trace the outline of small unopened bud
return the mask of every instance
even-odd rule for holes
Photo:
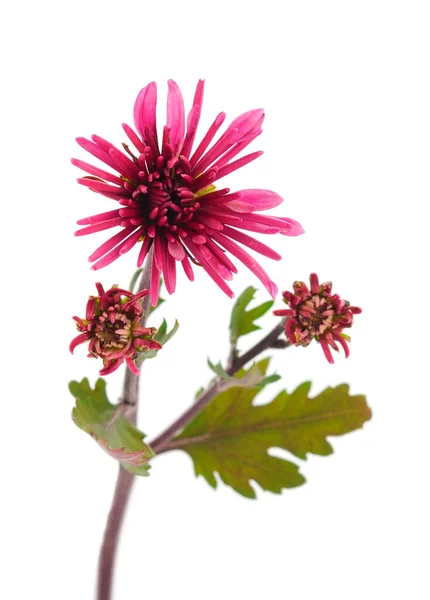
[[[358,314],[362,312],[360,307],[351,306],[349,302],[340,298],[339,294],[332,294],[332,282],[319,284],[318,276],[314,272],[310,276],[310,290],[304,282],[297,282],[293,284],[294,293],[283,291],[284,302],[291,308],[273,311],[275,316],[287,317],[285,331],[288,341],[297,346],[307,346],[314,339],[319,342],[329,363],[334,363],[331,349],[339,350],[338,343],[343,349],[347,358],[349,354],[349,348],[347,344],[350,340],[349,336],[345,334],[344,330],[352,326],[354,314]]]
[[[96,284],[99,295],[90,297],[87,303],[85,320],[74,316],[80,334],[72,340],[69,347],[72,354],[77,345],[88,341],[89,357],[102,358],[104,366],[100,371],[100,375],[106,375],[112,373],[125,361],[130,370],[135,374],[139,373],[134,361],[142,351],[153,349],[158,350],[162,345],[153,338],[158,329],[143,327],[140,323],[143,313],[141,302],[143,297],[149,294],[149,290],[143,290],[137,294],[114,286],[105,292],[101,284]]]

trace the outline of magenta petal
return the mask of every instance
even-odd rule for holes
[[[240,135],[237,129],[231,129],[229,128],[204,156],[199,161],[193,168],[192,174],[198,175],[206,170],[210,165],[227,151],[232,145],[236,143]]]
[[[280,234],[288,236],[297,236],[301,235],[305,232],[303,228],[299,222],[291,218],[283,217],[279,219],[285,223],[285,227],[281,227]]]
[[[158,146],[158,140],[156,124],[157,87],[155,82],[151,82],[140,91],[135,102],[134,109],[134,121],[136,128],[147,145],[151,148],[155,155],[159,155]]]
[[[73,339],[69,346],[69,349],[72,354],[74,350],[79,344],[83,343],[92,337],[92,335],[90,332],[86,332],[79,335]]]
[[[339,342],[343,349],[345,353],[345,357],[348,358],[350,354],[350,350],[344,338],[339,334],[335,332],[333,332],[333,337]]]
[[[179,241],[175,240],[173,240],[168,242],[168,250],[171,256],[176,259],[176,260],[181,261],[185,258],[185,251],[182,245]]]
[[[185,112],[183,98],[180,90],[177,84],[172,80],[168,80],[167,118],[167,126],[169,130],[169,142],[172,147],[174,156],[178,156],[182,147],[185,131]]]
[[[143,264],[145,258],[149,250],[152,245],[153,241],[149,236],[146,236],[143,242],[140,250],[139,253],[137,264],[138,268],[140,268]]]
[[[176,262],[174,258],[170,254],[167,249],[167,242],[164,243],[166,244],[165,251],[165,267],[163,272],[166,289],[170,295],[171,294],[174,293],[176,288]]]
[[[186,245],[208,274],[214,281],[230,298],[234,298],[234,293],[225,282],[218,272],[211,263],[210,261],[206,259],[202,251],[205,247],[196,246],[192,241],[185,237],[184,244]]]
[[[289,318],[286,323],[286,334],[291,344],[295,344],[296,342],[295,329],[297,325],[297,321],[295,319]]]
[[[127,253],[139,240],[142,234],[142,232],[141,228],[138,228],[133,234],[128,237],[126,241],[124,241],[121,245],[120,253],[121,255]]]
[[[199,219],[203,224],[211,218],[211,221],[216,219],[219,223],[231,225],[238,228],[260,233],[271,234],[280,233],[280,226],[274,226],[270,223],[260,223],[257,214],[255,219],[248,221],[243,219],[244,216],[249,216],[242,213],[240,218],[233,213],[229,214],[227,211],[213,210],[210,206],[210,210],[205,211],[209,217],[203,217],[199,215]],[[220,226],[219,230],[223,230],[223,225]],[[252,218],[255,215],[251,215]],[[278,223],[279,219],[277,219]]]
[[[331,351],[327,342],[325,338],[321,338],[320,341],[321,346],[323,350],[325,356],[327,360],[330,364],[334,364],[333,355],[332,357]]]
[[[122,126],[125,132],[138,151],[141,153],[143,153],[145,149],[145,144],[144,144],[133,130],[133,129],[126,124],[122,122]]]
[[[258,262],[250,255],[229,238],[221,233],[217,233],[214,238],[218,243],[235,256],[253,272],[262,283],[272,297],[275,298],[278,290],[276,285],[270,279],[268,275]]]
[[[194,281],[194,273],[190,262],[187,256],[185,256],[181,263],[184,271],[187,277],[190,281]]]
[[[155,252],[154,252],[151,269],[151,283],[150,287],[151,293],[151,302],[152,306],[157,306],[159,297],[160,277],[159,271],[156,264],[155,256]]]
[[[95,215],[78,220],[77,223],[79,225],[88,225],[107,221],[113,218],[118,218],[121,216],[118,209],[106,212]]]
[[[235,266],[226,254],[215,242],[208,238],[206,243],[208,247],[214,256],[218,259],[219,263],[222,263],[229,271],[233,273],[239,272]]]
[[[120,172],[128,178],[134,181],[137,179],[139,171],[139,167],[129,158],[116,148],[112,147],[109,151],[109,153],[116,166],[116,170]]]
[[[223,233],[229,237],[247,246],[253,250],[265,256],[274,260],[281,260],[282,256],[276,252],[271,248],[263,243],[246,234],[228,226],[224,226]]]
[[[126,363],[131,372],[136,375],[139,375],[139,370],[136,366],[132,359],[130,357],[126,357],[125,360]]]
[[[221,126],[225,119],[226,114],[223,112],[218,115],[194,153],[191,157],[189,162],[192,168],[196,165],[198,161],[203,155],[206,150],[213,139],[216,133]]]
[[[132,233],[134,229],[133,227],[129,227],[123,229],[116,234],[105,242],[94,252],[90,256],[88,261],[93,262],[99,259],[118,245]]]
[[[154,237],[154,261],[156,266],[159,271],[163,271],[164,265],[164,258],[162,242],[162,236],[158,235]]]
[[[110,156],[108,152],[99,147],[97,144],[92,141],[82,137],[77,137],[76,141],[82,148],[109,166],[117,171],[117,167]]]
[[[238,129],[238,141],[242,141],[244,138],[255,137],[261,133],[261,126],[264,120],[264,109],[254,109],[244,113],[232,121],[228,129],[233,128]]]
[[[122,217],[119,218],[100,223],[97,223],[76,231],[74,234],[76,236],[88,235],[89,234],[94,233],[108,229],[113,227],[120,226],[122,221]]]
[[[77,181],[80,185],[86,186],[93,191],[100,193],[106,192],[113,195],[118,198],[125,197],[128,195],[124,188],[108,184],[102,181],[92,179],[83,177],[85,178],[78,178]]]
[[[119,177],[104,170],[98,168],[83,161],[76,159],[72,158],[71,161],[72,164],[83,170],[91,175],[98,177],[115,184],[122,186],[123,182]]]
[[[247,213],[255,211],[264,211],[275,207],[281,204],[283,200],[281,196],[274,192],[269,190],[251,189],[240,191],[240,198],[226,204],[227,207],[236,212],[243,213]]]
[[[204,84],[204,80],[199,80],[194,97],[193,106],[189,113],[187,120],[187,132],[181,153],[187,158],[188,158],[191,152],[195,137],[201,114],[203,100]]]
[[[123,361],[122,357],[121,359],[111,360],[106,360],[106,363],[104,367],[99,372],[100,375],[103,376],[110,374],[119,368],[123,362]]]
[[[228,152],[213,166],[217,166],[219,169],[217,175],[216,180],[220,179],[251,162],[263,154],[263,151],[257,151],[245,156],[230,163],[228,157],[228,160],[224,160],[228,154],[232,155],[237,153],[233,152]],[[235,150],[238,145],[237,143],[234,147]]]
[[[118,245],[92,265],[91,269],[95,271],[107,266],[116,260],[120,255],[120,250],[121,246]]]

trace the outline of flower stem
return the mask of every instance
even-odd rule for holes
[[[113,569],[115,559],[119,536],[126,508],[130,495],[134,480],[134,476],[120,466],[112,503],[107,521],[102,545],[99,558],[97,593],[97,600],[110,600],[112,591]]]
[[[120,532],[133,485],[135,476],[120,466],[112,502],[105,529],[99,557],[97,591],[97,600],[111,600],[112,594],[113,573]],[[127,418],[135,426],[137,421],[138,397],[140,375],[135,375],[127,368],[126,370],[120,407],[125,405]],[[138,291],[150,288],[150,275],[152,259],[152,249],[146,259]],[[144,327],[149,310],[150,295],[144,297],[142,306],[144,311],[140,322]]]
[[[198,398],[188,409],[165,430],[155,438],[149,444],[157,455],[171,449],[168,444],[179,430],[181,430],[199,414],[206,405],[219,393],[226,387],[230,387],[231,383],[221,378],[217,378]],[[285,319],[283,319],[261,340],[241,356],[234,358],[231,365],[225,371],[231,376],[238,372],[242,367],[262,352],[273,345],[285,329]]]

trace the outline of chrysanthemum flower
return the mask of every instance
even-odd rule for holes
[[[354,314],[358,314],[362,312],[361,308],[350,305],[348,301],[341,299],[338,294],[332,294],[332,282],[320,284],[316,273],[311,273],[310,278],[310,290],[304,282],[297,282],[293,284],[294,293],[283,291],[284,302],[291,308],[273,311],[276,316],[287,317],[285,330],[288,341],[297,346],[307,346],[314,339],[319,342],[329,363],[334,363],[330,347],[337,351],[339,350],[337,343],[341,345],[347,358],[349,354],[349,348],[347,344],[351,339],[342,331],[352,326]]]
[[[84,226],[75,235],[84,235],[120,227],[119,231],[100,246],[89,258],[95,270],[105,267],[138,244],[139,250],[137,265],[141,266],[150,249],[154,247],[152,263],[151,300],[156,305],[161,273],[168,293],[173,293],[176,285],[176,263],[180,262],[189,280],[194,278],[191,261],[202,266],[223,291],[232,298],[233,294],[227,283],[238,270],[226,253],[232,255],[247,266],[261,281],[273,297],[278,289],[260,265],[242,246],[278,261],[282,257],[274,250],[239,230],[269,234],[300,235],[304,230],[294,219],[257,214],[281,204],[282,198],[273,191],[252,189],[231,193],[229,188],[216,189],[214,183],[260,156],[263,152],[253,152],[238,159],[232,160],[261,133],[264,114],[262,109],[248,111],[235,119],[217,141],[212,142],[226,115],[220,112],[194,152],[193,147],[202,108],[204,81],[198,82],[192,107],[186,120],[183,98],[175,81],[168,80],[167,119],[160,144],[158,138],[156,123],[157,88],[154,82],[143,88],[137,97],[134,108],[134,121],[137,133],[125,123],[122,127],[137,151],[123,144],[125,153],[95,134],[90,139],[76,138],[79,145],[119,174],[115,174],[73,158],[73,164],[90,174],[78,179],[79,183],[115,201],[118,206],[113,210],[79,220],[78,224]]]
[[[150,293],[147,289],[136,294],[114,286],[105,292],[101,284],[96,282],[97,289],[99,296],[90,296],[87,303],[85,320],[75,316],[73,318],[77,323],[77,329],[82,333],[73,339],[69,347],[72,354],[77,345],[88,341],[89,357],[99,357],[103,359],[104,366],[100,371],[101,376],[107,375],[115,371],[124,361],[135,375],[139,373],[134,361],[142,351],[149,349],[159,350],[161,346],[153,337],[157,331],[154,327],[149,328],[141,326],[139,322],[143,314],[141,303],[142,298]]]

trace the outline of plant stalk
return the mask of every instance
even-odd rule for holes
[[[99,556],[97,588],[97,600],[111,600],[114,569],[115,561],[121,529],[134,481],[135,476],[120,466],[111,506],[107,520]],[[136,426],[137,417],[140,374],[136,375],[126,368],[121,405],[127,407],[127,419]],[[146,259],[141,278],[138,291],[149,289],[152,258],[152,249]],[[144,327],[149,310],[150,302],[150,294],[143,298],[142,306],[144,311],[140,322]]]

